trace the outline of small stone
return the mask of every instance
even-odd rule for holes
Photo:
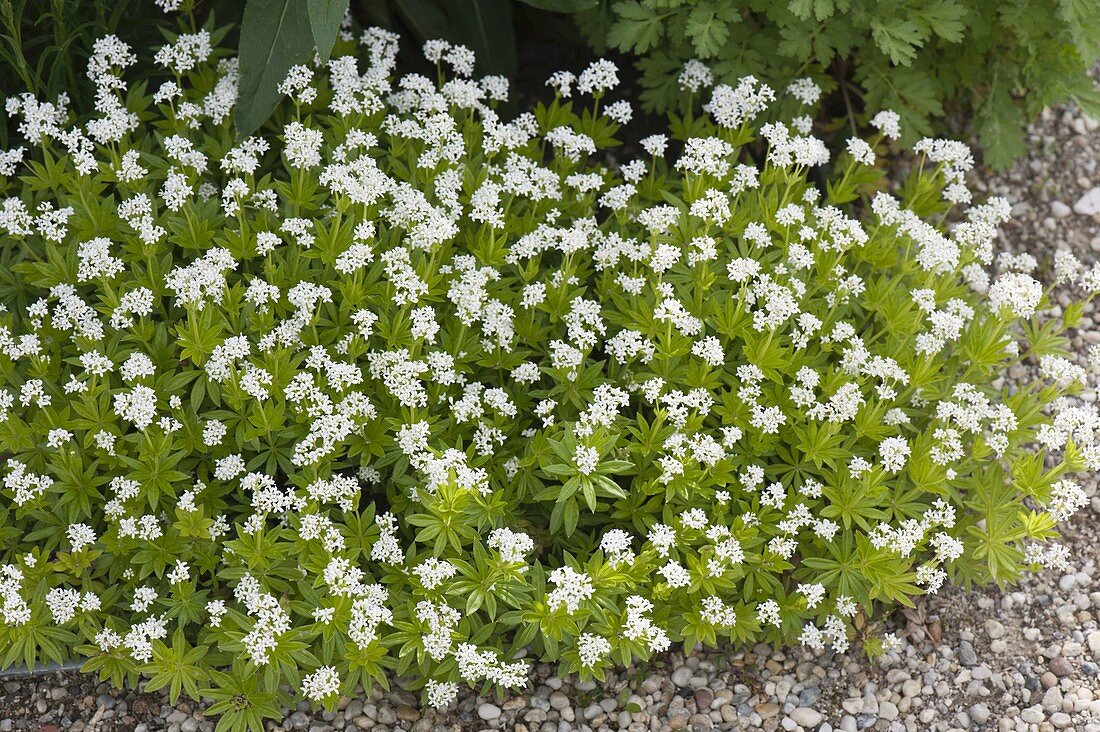
[[[993,619],[985,620],[984,627],[988,636],[992,640],[1004,637],[1005,631],[1003,624],[997,620]]]
[[[922,687],[920,682],[913,679],[909,679],[902,684],[902,693],[904,697],[912,698],[920,695]]]
[[[714,693],[708,688],[703,688],[696,691],[694,696],[697,709],[701,712],[709,710],[714,699]]]
[[[1073,668],[1069,661],[1060,656],[1059,657],[1052,659],[1048,665],[1048,670],[1056,676],[1061,678],[1070,676],[1073,672]]]
[[[685,666],[680,666],[674,670],[671,676],[671,680],[677,687],[682,688],[688,686],[691,680],[693,673],[691,669]]]
[[[1049,689],[1057,684],[1057,678],[1054,673],[1048,671],[1043,673],[1040,679],[1043,688]]]
[[[882,701],[879,706],[878,716],[888,721],[893,721],[897,719],[899,714],[899,711],[896,705],[888,701]]]
[[[777,716],[780,710],[780,706],[777,704],[769,702],[765,702],[757,705],[755,708],[756,713],[759,714],[762,719],[767,719]]]
[[[551,707],[556,710],[564,709],[570,705],[570,699],[563,693],[556,691],[550,695],[549,702]]]
[[[1063,729],[1069,727],[1072,723],[1071,716],[1063,712],[1056,712],[1050,716],[1050,721],[1056,728]]]
[[[1090,216],[1100,215],[1100,187],[1095,187],[1087,192],[1074,204],[1073,209],[1074,212],[1081,215],[1092,215]]]
[[[1029,724],[1038,724],[1044,721],[1045,715],[1041,707],[1037,705],[1024,709],[1020,714],[1020,719]]]
[[[979,724],[983,724],[989,720],[991,716],[991,712],[988,706],[983,703],[979,703],[972,706],[969,711],[970,719]]]
[[[728,723],[735,723],[738,719],[737,710],[732,705],[726,704],[720,708],[719,712],[723,722]]]
[[[1055,200],[1050,205],[1052,214],[1055,218],[1062,219],[1067,217],[1072,213],[1072,209],[1063,202]]]
[[[977,654],[972,644],[969,641],[963,640],[959,642],[958,656],[960,664],[964,666],[972,666],[977,663]]]
[[[798,707],[789,713],[789,718],[799,725],[806,728],[813,728],[820,724],[823,718],[821,713],[811,708],[805,707]]]
[[[1100,657],[1100,630],[1094,630],[1089,633],[1087,637],[1087,641],[1089,649],[1095,656]]]
[[[398,720],[396,712],[388,706],[380,706],[377,711],[376,719],[378,723],[385,725],[394,725]]]
[[[477,711],[479,718],[485,721],[492,721],[498,719],[501,715],[502,712],[500,708],[493,704],[489,703],[484,703],[479,706]]]
[[[698,713],[690,717],[689,722],[691,726],[692,732],[709,732],[713,727],[713,721],[708,715]]]

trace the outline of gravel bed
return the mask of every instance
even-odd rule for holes
[[[971,590],[948,588],[891,619],[892,628],[904,639],[901,650],[872,662],[857,654],[817,656],[801,649],[778,652],[765,645],[728,653],[669,654],[648,665],[609,675],[604,685],[556,677],[552,667],[538,666],[526,694],[490,699],[469,692],[445,712],[420,711],[417,695],[399,688],[343,700],[337,713],[310,714],[304,705],[267,729],[318,732],[347,729],[410,730],[421,732],[505,729],[521,732],[705,730],[951,732],[966,730],[1049,732],[1062,729],[1100,732],[1100,499],[1095,482],[1086,486],[1093,503],[1063,527],[1072,551],[1070,572],[1029,575],[1017,587]],[[979,174],[978,195],[1005,195],[1013,204],[1013,220],[1005,227],[1001,245],[1044,259],[1065,248],[1089,264],[1100,258],[1100,125],[1069,106],[1047,111],[1030,129],[1030,155],[1005,175]],[[166,694],[114,690],[90,677],[72,673],[3,682],[0,692],[0,731],[77,732],[213,732],[216,723],[203,716],[203,704],[169,704]],[[1090,306],[1072,340],[1082,363],[1089,346],[1100,342],[1100,308]],[[1009,379],[1029,377],[1026,363],[1009,374]],[[1095,402],[1095,390],[1082,397]]]

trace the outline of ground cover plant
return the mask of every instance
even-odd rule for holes
[[[907,143],[945,129],[939,124],[948,113],[971,123],[987,163],[1002,167],[1024,152],[1025,125],[1045,107],[1071,98],[1094,116],[1100,116],[1100,97],[1088,73],[1100,54],[1100,3],[1096,0],[1032,0],[994,4],[980,0],[785,0],[604,0],[597,9],[579,15],[581,29],[599,51],[608,47],[636,55],[646,107],[662,111],[691,103],[677,81],[685,63],[695,59],[709,65],[720,82],[729,83],[750,73],[782,87],[795,78],[812,75],[832,93],[833,106],[862,124],[880,109],[889,108],[900,114]]]
[[[805,116],[759,125],[779,96],[810,111],[821,91],[807,79],[777,91],[750,77],[709,90],[705,105],[639,145],[645,156],[609,167],[599,152],[615,146],[633,110],[616,96],[617,70],[608,60],[551,78],[546,104],[506,122],[493,111],[509,93],[501,77],[472,78],[473,54],[441,41],[423,46],[439,77],[392,77],[398,38],[382,30],[343,31],[324,67],[293,67],[274,119],[256,135],[238,140],[231,120],[239,69],[213,28],[180,32],[155,54],[168,79],[154,87],[126,82],[136,54],[118,37],[101,38],[88,65],[96,112],[77,125],[63,101],[21,96],[6,100],[25,143],[0,154],[0,456],[0,661],[4,667],[79,656],[102,678],[209,699],[221,729],[256,729],[300,698],[333,709],[341,695],[399,676],[431,706],[449,705],[459,686],[523,688],[533,658],[589,679],[681,644],[775,642],[841,652],[857,642],[871,653],[898,641],[875,630],[881,615],[949,582],[1007,582],[1032,567],[1065,563],[1055,527],[1087,501],[1072,476],[1100,464],[1096,408],[1073,400],[1088,374],[1068,359],[1062,334],[1081,307],[1052,308],[1032,257],[995,255],[995,237],[1010,208],[1001,198],[972,205],[964,177],[973,160],[963,144],[922,139],[905,185],[888,193],[875,156],[900,133],[897,114],[880,111],[871,140],[852,139],[834,161]],[[1087,299],[1100,289],[1100,272],[1058,255],[1049,279]],[[1023,359],[1039,360],[1041,383],[1005,386],[1004,369]],[[833,170],[822,191],[806,175],[820,165]]]

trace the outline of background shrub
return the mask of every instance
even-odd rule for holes
[[[1080,389],[1086,374],[1065,358],[1063,330],[1081,306],[1050,312],[1031,257],[994,256],[994,241],[1009,206],[1000,198],[968,208],[969,149],[943,140],[921,140],[913,173],[894,197],[884,192],[875,152],[899,134],[896,114],[877,114],[871,140],[851,139],[823,191],[807,181],[807,170],[831,162],[806,117],[758,126],[777,93],[754,79],[712,89],[706,109],[639,143],[644,155],[612,169],[600,161],[632,114],[610,61],[552,78],[556,98],[507,123],[493,111],[509,94],[503,78],[472,79],[473,54],[439,41],[423,49],[440,78],[393,77],[398,38],[382,30],[339,31],[333,61],[290,70],[272,124],[259,136],[237,139],[231,120],[239,67],[216,43],[226,31],[184,27],[155,56],[170,80],[154,88],[125,78],[137,57],[115,36],[96,42],[87,72],[97,89],[89,121],[75,126],[63,104],[26,95],[7,104],[25,144],[0,154],[0,302],[0,645],[2,666],[81,655],[102,678],[211,699],[221,729],[256,729],[300,696],[332,709],[340,695],[400,675],[432,705],[448,705],[459,685],[521,688],[535,657],[589,679],[681,643],[774,642],[844,650],[855,640],[873,651],[881,639],[856,634],[894,607],[947,582],[1009,581],[1030,566],[1064,564],[1054,528],[1086,499],[1069,475],[1098,465],[1097,412],[1065,397]],[[997,388],[1006,364],[1038,357],[1044,383]],[[1096,293],[1100,272],[1060,256],[1055,277]],[[819,90],[806,79],[790,87],[788,105],[814,104]]]
[[[907,144],[933,132],[945,132],[944,117],[954,115],[971,122],[987,163],[1002,167],[1023,152],[1024,127],[1045,106],[1071,98],[1094,116],[1100,117],[1100,96],[1087,73],[1100,53],[1100,3],[1096,0],[1026,0],[994,3],[976,0],[603,0],[597,10],[579,15],[581,27],[597,50],[614,49],[636,55],[647,110],[682,109],[689,96],[677,82],[686,61],[697,59],[711,67],[718,82],[730,83],[749,73],[781,88],[797,77],[810,75],[833,94],[829,106],[837,117],[845,113],[862,123],[879,109],[890,108],[901,114]]]

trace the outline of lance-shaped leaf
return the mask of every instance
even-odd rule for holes
[[[249,0],[245,8],[242,22],[239,54],[240,76],[235,122],[239,136],[245,136],[258,129],[274,110],[280,98],[278,87],[292,66],[308,62],[315,43],[311,32],[307,0]]]

